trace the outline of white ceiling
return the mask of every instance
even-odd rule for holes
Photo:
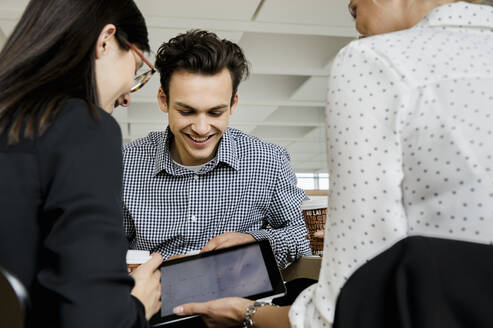
[[[291,155],[292,164],[296,172],[327,172],[326,163],[324,117],[324,102],[328,75],[332,59],[340,48],[356,37],[355,25],[347,12],[347,0],[135,0],[145,17],[149,28],[151,47],[156,51],[161,43],[191,28],[206,29],[241,45],[251,65],[251,77],[239,86],[239,107],[232,117],[230,125],[263,139],[286,147]],[[144,136],[150,131],[163,130],[167,123],[167,116],[159,110],[155,101],[160,79],[155,77],[146,86],[133,96],[131,108],[115,110],[115,117],[120,124],[125,142]],[[28,1],[24,0],[0,0],[0,47],[14,27]]]

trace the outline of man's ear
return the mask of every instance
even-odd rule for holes
[[[230,108],[230,115],[231,115],[235,112],[238,102],[238,94],[236,93],[233,99],[233,102]]]
[[[163,112],[168,113],[169,111],[166,94],[164,92],[162,88],[160,87],[158,91],[157,98],[158,103],[159,107]]]
[[[112,24],[108,24],[104,26],[99,35],[96,44],[96,59],[101,58],[103,55],[107,53],[108,49],[109,42],[114,38],[116,31],[116,27]]]

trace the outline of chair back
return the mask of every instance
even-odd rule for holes
[[[29,303],[28,294],[22,283],[13,275],[1,267],[0,268],[0,327],[17,328],[23,328],[25,325],[26,312]]]

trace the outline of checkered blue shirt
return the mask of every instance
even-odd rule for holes
[[[273,247],[279,266],[284,267],[301,256],[311,254],[306,237],[307,232],[300,206],[305,196],[304,192],[296,186],[296,177],[290,165],[288,152],[282,147],[262,141],[235,129],[228,128],[221,139],[215,159],[196,172],[180,166],[173,162],[169,150],[172,134],[169,129],[163,132],[152,132],[146,137],[133,141],[123,148],[124,174],[123,182],[124,216],[124,227],[131,248],[159,252],[165,257],[200,249],[213,237],[228,231],[249,233],[256,239],[268,239]]]

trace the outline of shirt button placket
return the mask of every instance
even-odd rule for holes
[[[196,215],[192,214],[190,218],[193,223],[197,222],[198,219]],[[199,177],[198,175],[194,174],[193,176],[193,180],[198,181]],[[190,213],[194,212],[193,211],[193,202],[191,202],[190,205]],[[192,187],[191,194],[193,194],[195,187],[195,183],[192,183]]]

